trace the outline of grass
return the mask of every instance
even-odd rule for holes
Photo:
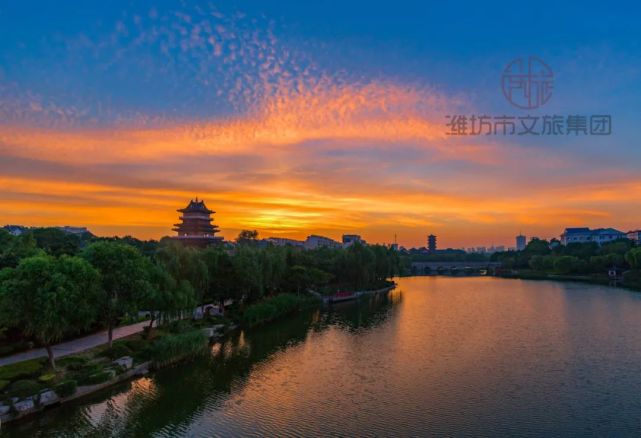
[[[159,367],[187,359],[206,354],[208,343],[206,338],[200,330],[195,330],[190,332],[168,335],[159,339],[150,346],[149,351],[149,356],[153,363],[154,367]]]
[[[8,365],[0,367],[0,380],[7,380],[12,381],[25,378],[38,376],[45,367],[46,363],[46,358],[39,358]]]

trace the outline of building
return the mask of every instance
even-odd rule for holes
[[[587,243],[594,242],[600,245],[609,242],[620,239],[626,238],[626,234],[613,228],[606,228],[592,229],[585,227],[579,228],[566,228],[560,239],[562,245],[567,245],[571,243]]]
[[[62,231],[66,233],[78,235],[82,235],[86,233],[89,233],[89,230],[85,227],[84,227],[83,227],[61,226],[63,227],[55,227]]]
[[[346,234],[342,236],[342,242],[343,248],[346,248],[358,242],[363,244],[365,243],[363,240],[360,235],[354,234]]]
[[[322,247],[337,248],[341,248],[341,243],[338,242],[326,237],[317,235],[309,235],[304,243],[304,247],[307,249],[316,249]]]
[[[435,252],[437,249],[437,236],[431,234],[428,236],[427,243],[427,248],[429,252]]]
[[[641,230],[633,230],[635,231],[630,231],[626,233],[626,237],[631,240],[637,243],[637,244],[641,243]]]
[[[267,238],[262,240],[269,244],[276,246],[288,246],[304,248],[305,242],[293,239],[286,238],[272,237]]]
[[[517,251],[521,251],[525,249],[526,247],[526,241],[527,239],[525,235],[519,234],[520,235],[516,236],[516,249]]]
[[[188,245],[202,247],[222,242],[222,238],[214,235],[219,231],[217,226],[211,223],[213,219],[211,215],[215,213],[207,208],[203,200],[199,201],[196,199],[189,202],[188,206],[177,211],[182,214],[179,218],[182,223],[175,224],[173,230],[178,234],[174,238]]]
[[[11,234],[11,235],[18,236],[22,234],[28,230],[28,228],[20,225],[6,225],[2,228]]]

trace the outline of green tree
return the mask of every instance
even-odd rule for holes
[[[263,296],[264,289],[261,268],[256,248],[249,246],[239,246],[231,260],[234,268],[235,287],[236,291],[235,296],[240,299],[246,299],[251,302]]]
[[[100,313],[108,329],[108,344],[111,349],[113,338],[113,329],[121,317],[128,313],[133,314],[137,312],[142,301],[151,286],[149,280],[151,269],[151,262],[140,254],[134,247],[123,243],[102,241],[93,243],[83,250],[82,255],[88,261],[99,271],[102,294]]]
[[[257,243],[259,234],[257,230],[242,230],[236,239],[236,243],[240,245],[254,245]]]
[[[189,282],[195,293],[196,299],[199,305],[203,305],[205,296],[210,287],[209,269],[206,258],[209,254],[201,250],[183,245],[182,243],[167,239],[162,241],[156,254],[156,258],[161,265],[169,272],[178,283],[185,281]]]
[[[76,255],[80,249],[81,243],[81,239],[78,235],[66,232],[57,228],[37,228],[30,231],[33,235],[36,241],[37,246],[49,254],[54,256],[67,255]]]
[[[7,325],[18,326],[26,336],[32,336],[47,349],[50,366],[55,369],[55,360],[52,345],[61,340],[67,335],[84,331],[95,321],[99,294],[99,274],[89,263],[78,257],[63,256],[60,258],[44,255],[23,259],[17,268],[6,270],[2,276],[2,293],[0,297],[0,314]]]
[[[184,280],[177,280],[168,272],[163,267],[156,264],[151,269],[150,281],[152,287],[148,288],[146,293],[142,299],[142,304],[146,309],[150,310],[150,320],[149,329],[153,328],[153,324],[157,318],[160,322],[182,317],[186,311],[191,313],[197,304],[195,295],[192,287],[190,283]]]
[[[641,247],[637,248],[634,248],[628,251],[625,255],[625,259],[632,269],[637,270],[641,270]]]
[[[559,274],[568,274],[576,270],[577,266],[578,258],[573,256],[559,256],[554,259],[554,264],[553,264],[555,272]]]
[[[37,248],[35,237],[31,233],[27,233],[17,236],[12,236],[6,232],[2,236],[3,243],[0,247],[0,269],[6,267],[16,267],[22,259],[40,254],[43,252]]]

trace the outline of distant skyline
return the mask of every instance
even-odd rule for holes
[[[157,238],[170,234],[180,209],[196,196],[205,200],[226,239],[233,239],[241,229],[258,229],[262,235],[302,239],[314,233],[338,239],[343,234],[360,233],[368,242],[397,243],[407,247],[425,246],[428,233],[438,235],[439,247],[514,246],[515,235],[558,237],[565,227],[612,227],[625,231],[641,228],[641,151],[637,129],[641,114],[641,5],[560,4],[527,12],[505,1],[489,8],[487,3],[371,2],[236,2],[117,1],[62,4],[40,1],[0,4],[0,224],[85,226],[97,234]],[[529,115],[611,114],[613,132],[608,136],[447,136],[446,114]],[[533,55],[545,60],[554,73],[553,95],[543,108],[522,111],[509,104],[501,90],[501,73],[512,60]]]

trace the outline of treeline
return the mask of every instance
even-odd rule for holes
[[[257,233],[242,232],[234,247],[191,248],[169,238],[159,241],[142,241],[132,238],[100,238],[70,234],[54,228],[31,231],[16,237],[0,229],[0,335],[7,330],[32,339],[49,350],[50,363],[55,366],[50,346],[64,339],[101,327],[107,327],[111,346],[113,329],[127,317],[136,317],[141,310],[149,311],[153,318],[165,320],[191,313],[195,307],[207,303],[223,303],[230,299],[237,303],[253,303],[264,297],[287,293],[299,294],[311,288],[322,291],[376,287],[400,271],[400,260],[396,251],[378,245],[366,246],[356,244],[346,249],[323,248],[307,251],[289,247],[262,246],[258,244]]]
[[[549,241],[537,239],[532,239],[523,251],[511,251],[493,254],[492,260],[501,262],[503,269],[530,270],[546,274],[606,277],[609,270],[614,269],[624,273],[624,282],[628,285],[635,287],[641,287],[641,247],[636,246],[632,240],[622,239],[604,244],[600,246],[596,242],[584,243],[572,243],[562,246],[558,240]]]

